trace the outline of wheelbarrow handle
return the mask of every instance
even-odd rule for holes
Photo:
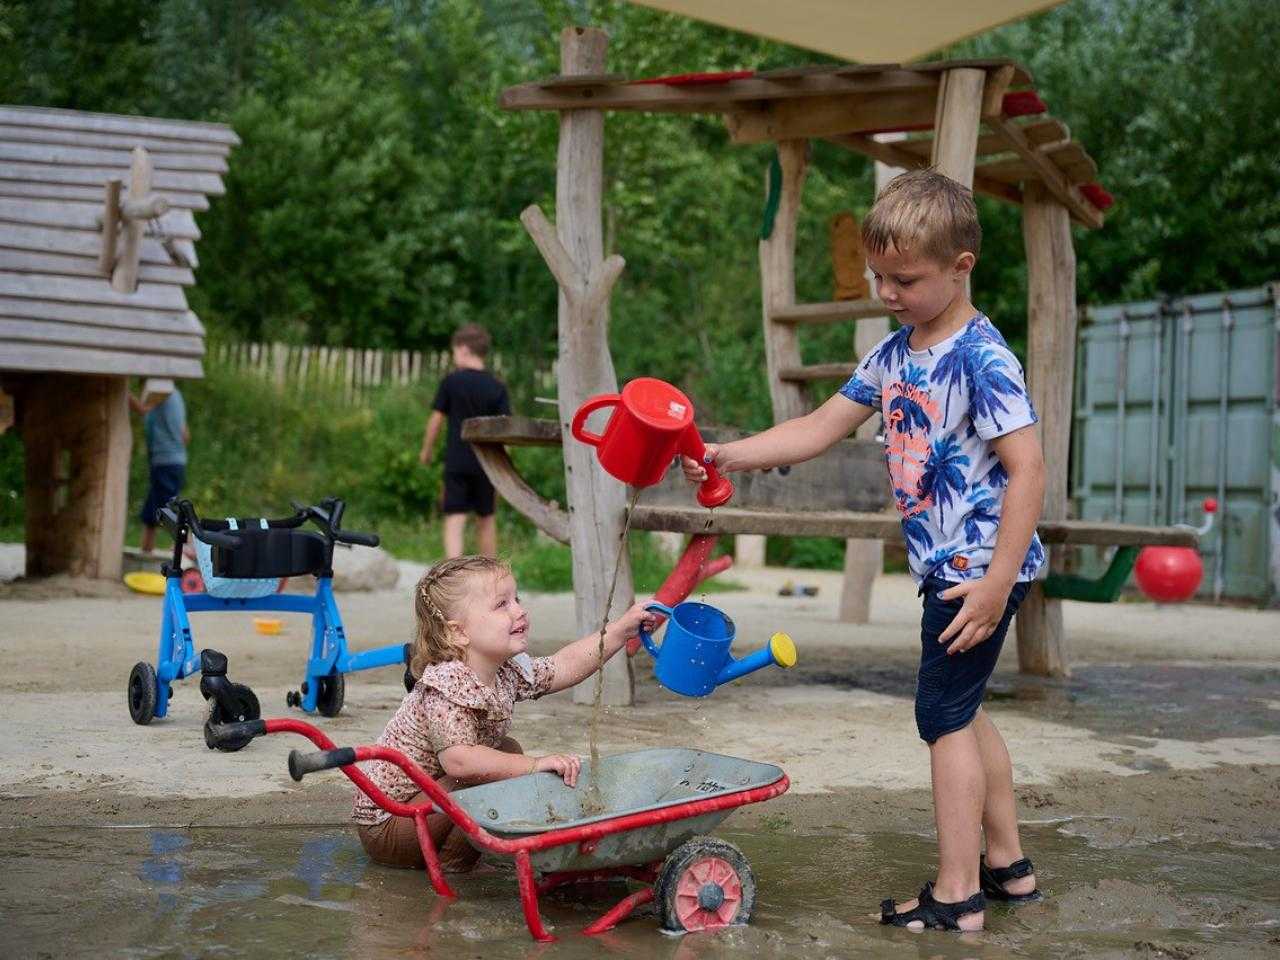
[[[247,740],[267,733],[265,723],[262,718],[244,721],[209,724],[206,729],[206,740],[211,748],[215,748],[220,744],[243,740]]]
[[[297,750],[291,750],[288,759],[288,767],[290,775],[295,781],[300,781],[308,773],[350,765],[356,763],[356,750],[348,747],[303,753]]]

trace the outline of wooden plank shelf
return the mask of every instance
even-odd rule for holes
[[[794,305],[772,310],[768,318],[775,322],[794,325],[815,324],[824,324],[853,319],[863,319],[887,316],[889,312],[882,302],[874,298],[859,299]]]
[[[851,360],[847,362],[840,362],[817,364],[798,367],[784,367],[779,369],[778,373],[779,379],[789,382],[810,382],[828,380],[845,380],[851,375],[857,364],[857,360]]]

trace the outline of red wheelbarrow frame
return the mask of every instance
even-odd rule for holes
[[[436,849],[427,828],[427,816],[439,810],[464,832],[472,844],[485,850],[514,856],[520,898],[527,927],[535,940],[548,943],[557,939],[544,928],[538,906],[538,895],[569,883],[594,881],[622,877],[641,881],[649,885],[621,900],[581,932],[592,936],[612,929],[639,906],[655,899],[653,887],[662,861],[589,870],[548,873],[536,881],[530,856],[532,852],[577,843],[583,853],[590,853],[603,837],[639,828],[695,817],[774,798],[789,789],[789,778],[784,774],[772,784],[655,809],[625,814],[587,824],[556,829],[517,839],[504,839],[491,834],[475,820],[417,764],[395,748],[376,745],[339,749],[324,732],[307,722],[292,718],[272,718],[218,726],[229,736],[294,733],[308,738],[323,754],[290,753],[290,772],[298,781],[305,773],[337,767],[380,808],[393,815],[413,818],[431,884],[438,895],[452,899],[458,896],[445,878]],[[412,806],[389,798],[354,763],[380,759],[397,765],[429,798],[430,804]]]

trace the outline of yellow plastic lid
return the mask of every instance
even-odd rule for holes
[[[166,586],[166,579],[162,574],[148,571],[135,571],[124,575],[123,581],[127,587],[136,592],[153,595],[164,595]]]
[[[770,651],[776,663],[783,668],[791,668],[797,663],[797,652],[794,642],[787,633],[779,632],[772,636],[770,642]]]

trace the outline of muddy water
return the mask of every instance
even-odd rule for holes
[[[607,885],[542,898],[543,917],[563,940],[547,947],[533,944],[523,924],[510,865],[499,861],[487,873],[458,879],[459,900],[447,904],[431,891],[422,873],[371,866],[352,835],[343,828],[182,829],[173,827],[13,829],[0,832],[0,910],[4,957],[117,957],[388,958],[409,956],[462,958],[599,957],[711,958],[744,954],[768,957],[1028,957],[1259,958],[1280,956],[1280,852],[1268,846],[1184,845],[1176,840],[1120,844],[1089,820],[1029,824],[1024,833],[1050,900],[1018,910],[992,907],[985,932],[976,935],[920,934],[878,926],[871,914],[881,896],[908,897],[930,873],[935,847],[929,836],[857,833],[840,826],[796,835],[781,817],[766,819],[767,827],[751,834],[720,830],[719,835],[741,846],[756,872],[759,890],[755,918],[749,927],[673,939],[659,933],[652,911],[638,915],[602,938],[586,939],[575,932],[624,894],[624,885]]]

